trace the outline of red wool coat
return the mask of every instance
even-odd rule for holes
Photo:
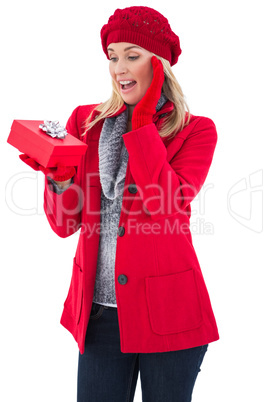
[[[122,136],[129,155],[118,231],[115,266],[115,286],[120,336],[120,345],[122,353],[138,353],[163,352],[193,347],[219,340],[219,335],[209,296],[192,242],[189,226],[191,211],[190,203],[200,190],[206,178],[212,159],[217,140],[217,133],[213,122],[210,118],[191,115],[190,123],[171,140],[163,140],[158,133],[163,114],[173,110],[173,103],[169,101],[154,116],[154,122],[141,128],[126,133]],[[65,238],[80,229],[79,241],[74,259],[71,282],[61,319],[61,324],[70,331],[77,342],[80,352],[84,354],[84,346],[93,298],[100,232],[100,215],[101,187],[98,164],[98,142],[103,124],[103,120],[95,125],[85,136],[80,137],[84,130],[83,123],[96,105],[77,106],[66,124],[68,132],[88,144],[88,149],[79,166],[72,185],[60,195],[54,194],[46,178],[44,197],[44,209],[52,229],[61,237]],[[126,108],[125,104],[114,116],[120,113]],[[94,111],[93,120],[99,112]]]

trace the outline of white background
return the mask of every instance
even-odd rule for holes
[[[172,28],[180,36],[182,53],[173,70],[183,90],[192,114],[212,117],[218,132],[218,142],[210,171],[203,189],[192,205],[193,242],[203,271],[221,336],[220,341],[210,344],[194,389],[193,402],[208,402],[267,401],[268,397],[266,388],[267,372],[267,229],[263,207],[266,203],[267,155],[267,28],[267,16],[263,1],[185,1],[175,2],[171,0],[149,2],[144,0],[141,4],[153,7],[167,17]],[[140,4],[136,1],[120,1],[48,0],[44,2],[29,0],[9,0],[0,9],[1,49],[1,218],[1,276],[0,280],[1,332],[1,376],[0,399],[4,402],[16,401],[39,402],[74,402],[76,398],[76,384],[78,349],[72,337],[59,323],[71,276],[72,262],[78,239],[77,234],[65,239],[58,238],[48,225],[43,209],[43,174],[34,172],[19,160],[17,150],[6,143],[13,119],[58,120],[64,125],[76,105],[103,102],[111,95],[111,82],[108,69],[109,62],[102,51],[99,32],[115,9]],[[138,379],[135,402],[141,401],[140,379]]]

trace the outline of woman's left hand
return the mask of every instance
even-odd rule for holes
[[[161,96],[161,92],[164,81],[164,72],[162,62],[154,56],[152,56],[151,61],[153,68],[153,78],[150,86],[141,101],[135,106],[132,117],[132,130],[134,130],[148,124],[151,124],[153,121],[153,116],[156,112],[156,106]]]

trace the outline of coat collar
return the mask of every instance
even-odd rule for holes
[[[168,101],[163,105],[161,109],[153,115],[153,123],[157,124],[164,115],[168,113],[174,109],[174,104],[170,100],[166,100]],[[100,128],[104,121],[105,120],[101,120],[100,125],[98,124],[92,128],[93,129],[87,132],[86,140],[87,142],[93,140],[99,140],[101,132],[101,128]],[[117,112],[110,116],[110,117],[114,117],[120,114],[124,111],[125,111],[127,107],[125,103]],[[93,121],[100,113],[100,112],[94,109],[92,113],[91,121]],[[163,141],[167,141],[164,138]]]
[[[159,111],[154,114],[153,118],[153,122],[157,121],[160,115],[168,113],[174,109],[174,103],[169,100],[167,100],[167,101]],[[127,107],[125,103],[124,103],[122,107],[116,112],[110,116],[108,117],[113,117],[117,116],[126,110]],[[96,118],[100,113],[99,111],[95,110],[94,109],[92,116],[92,120]]]

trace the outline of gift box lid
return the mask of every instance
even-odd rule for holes
[[[35,159],[39,163],[46,167],[50,167],[55,166],[57,162],[60,162],[77,165],[82,155],[84,155],[87,149],[87,144],[78,139],[70,134],[67,134],[65,138],[61,139],[52,137],[38,127],[45,122],[42,120],[14,120],[11,129],[7,142],[15,147],[20,151]]]

